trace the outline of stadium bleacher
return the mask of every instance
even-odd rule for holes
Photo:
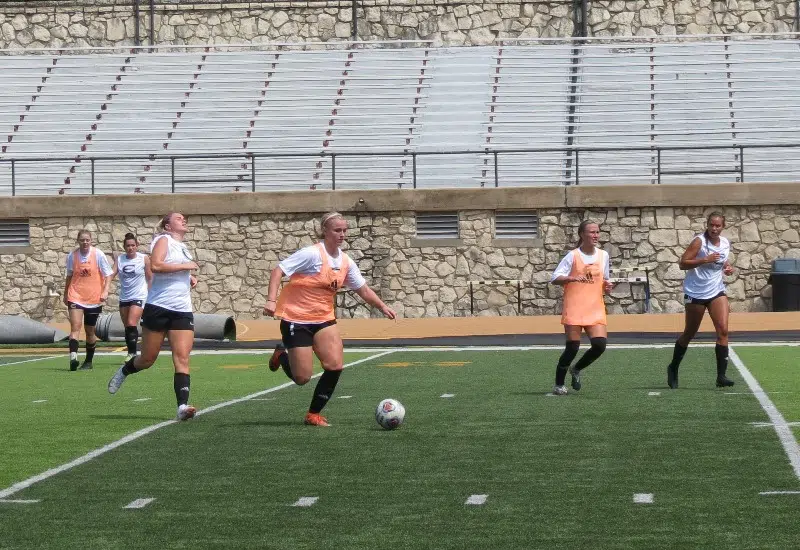
[[[796,41],[778,37],[699,37],[536,42],[519,40],[472,48],[437,48],[420,41],[413,44],[352,43],[211,49],[186,47],[183,51],[107,50],[42,52],[37,55],[0,55],[0,132],[6,133],[0,154],[0,195],[191,192],[309,189],[585,185],[730,182],[745,181],[792,181],[800,168],[794,146],[800,144],[796,122],[800,109],[800,51]]]

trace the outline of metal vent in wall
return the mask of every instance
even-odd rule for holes
[[[532,212],[528,211],[506,211],[495,213],[495,234],[496,238],[538,238],[539,224],[538,216]]]
[[[439,239],[446,238],[459,238],[459,234],[458,213],[416,213],[416,237],[421,238]]]
[[[0,220],[0,246],[6,247],[13,246],[18,246],[22,247],[30,245],[29,224],[28,220],[17,220]]]

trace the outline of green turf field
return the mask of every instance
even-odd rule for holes
[[[346,353],[346,362],[364,361],[346,371],[325,413],[333,426],[328,429],[301,426],[315,381],[304,387],[288,387],[209,412],[186,423],[169,425],[6,497],[35,503],[0,503],[0,548],[179,548],[372,549],[389,546],[414,549],[520,548],[793,548],[800,539],[800,495],[759,495],[766,491],[800,491],[800,483],[773,428],[754,425],[769,419],[732,364],[728,373],[738,384],[729,390],[715,389],[713,348],[691,348],[681,369],[681,390],[666,390],[664,369],[671,349],[611,349],[584,374],[584,388],[565,397],[549,396],[557,350],[428,351],[400,350],[376,358],[378,352]],[[109,396],[104,388],[120,359],[102,356],[92,372],[68,373],[63,358],[0,366],[0,438],[7,443],[0,451],[0,489],[88,452],[136,430],[172,418],[175,412],[170,363],[128,379],[117,396]],[[202,408],[283,384],[287,378],[264,368],[264,355],[198,355],[192,359],[192,402]],[[800,348],[738,348],[738,354],[789,422],[799,421]],[[405,425],[387,433],[374,424],[374,406],[385,397],[398,398],[408,409]],[[155,498],[142,509],[124,509],[132,500]],[[653,494],[653,504],[634,504],[634,494]],[[318,497],[311,507],[291,506],[302,497]],[[487,495],[483,505],[465,505],[470,495]]]

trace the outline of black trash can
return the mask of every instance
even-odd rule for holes
[[[769,281],[773,288],[772,297],[772,310],[776,312],[789,311],[800,311],[800,259],[782,258],[773,261],[773,266]]]

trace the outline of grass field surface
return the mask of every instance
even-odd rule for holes
[[[794,548],[800,538],[800,494],[761,495],[767,491],[800,491],[800,483],[762,407],[732,364],[728,373],[736,387],[716,389],[713,348],[692,347],[681,368],[681,389],[666,389],[665,368],[671,349],[611,349],[584,374],[584,388],[565,397],[549,396],[558,350],[399,350],[379,356],[377,351],[345,354],[346,363],[362,362],[346,370],[326,411],[331,429],[302,426],[315,381],[304,387],[290,386],[206,413],[189,422],[171,424],[6,497],[30,503],[0,503],[0,548],[182,548],[371,549],[389,546],[403,548]],[[129,378],[115,397],[104,388],[120,358],[101,355],[92,372],[68,373],[63,358],[0,365],[0,397],[6,410],[0,420],[0,438],[9,443],[0,452],[0,490],[142,428],[175,417],[170,363],[162,360],[153,370]],[[286,383],[285,375],[265,369],[266,355],[196,355],[192,360],[192,403],[204,408]],[[789,423],[798,420],[798,347],[739,347],[736,351]],[[393,432],[382,431],[374,421],[374,407],[386,396],[400,400],[408,409],[405,424]],[[138,509],[124,508],[138,499],[154,499]]]

